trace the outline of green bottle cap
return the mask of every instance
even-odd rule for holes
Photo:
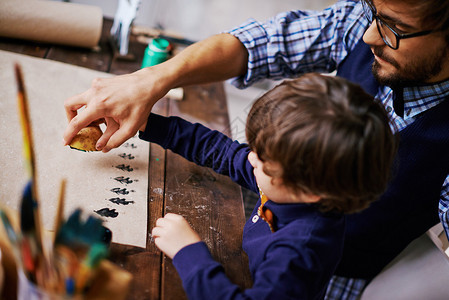
[[[168,51],[169,43],[167,40],[161,38],[157,38],[152,40],[153,41],[149,44],[145,50],[144,57],[143,59],[141,68],[143,68],[156,65],[163,62],[167,59],[168,55]]]

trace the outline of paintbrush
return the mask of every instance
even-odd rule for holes
[[[20,119],[21,126],[23,135],[23,155],[25,162],[25,166],[27,170],[29,180],[33,180],[33,185],[32,189],[33,199],[37,199],[36,195],[37,191],[36,187],[37,183],[35,179],[35,158],[33,146],[33,138],[32,134],[30,116],[29,117],[28,100],[27,95],[25,89],[23,77],[20,65],[16,64],[15,67],[15,71],[17,86],[17,96]]]
[[[55,219],[54,228],[54,234],[51,246],[47,249],[43,248],[46,250],[47,258],[46,263],[45,274],[47,278],[44,282],[48,290],[54,291],[58,293],[62,293],[65,291],[61,280],[65,277],[65,273],[61,272],[60,268],[61,264],[57,262],[58,258],[55,255],[55,243],[57,234],[60,230],[61,226],[63,222],[63,217],[65,202],[65,192],[66,180],[62,178],[60,185],[58,201],[58,205]]]
[[[7,216],[6,212],[2,209],[0,209],[0,217],[4,226],[6,232],[9,239],[10,243],[13,247],[17,247],[18,245],[18,237],[13,227],[12,226],[8,216]]]
[[[54,227],[54,242],[56,239],[56,237],[60,229],[63,222],[63,217],[65,202],[65,194],[66,180],[62,178],[60,185],[59,195],[58,200],[57,214],[56,215]]]
[[[15,74],[17,85],[17,96],[20,119],[23,137],[23,155],[28,175],[28,182],[26,186],[22,197],[21,212],[21,219],[22,241],[21,250],[24,267],[30,279],[35,278],[36,272],[40,264],[44,263],[45,258],[42,243],[41,223],[39,213],[39,206],[38,202],[35,163],[31,125],[28,106],[28,100],[25,88],[21,67],[15,63]]]
[[[38,238],[38,235],[35,224],[36,223],[34,210],[35,202],[32,197],[32,185],[30,181],[26,186],[22,196],[20,215],[20,225],[22,236],[20,244],[20,248],[23,266],[28,278],[36,283],[36,274],[38,267],[42,266],[43,260],[43,256],[42,245]]]
[[[4,210],[0,208],[0,216],[11,246],[14,257],[19,265],[21,263],[20,258],[20,249],[19,251],[20,246],[19,241],[20,237],[13,227],[7,214]]]
[[[20,65],[16,64],[15,67],[15,72],[17,84],[17,97],[21,124],[23,136],[23,155],[25,162],[25,166],[28,172],[28,179],[31,183],[31,199],[33,202],[33,211],[35,223],[34,225],[37,233],[36,237],[39,243],[42,244],[41,239],[41,232],[40,219],[38,207],[37,186],[35,163],[35,157],[33,145],[33,139],[31,127],[31,122],[29,114],[28,101],[27,95],[25,89],[23,77]]]

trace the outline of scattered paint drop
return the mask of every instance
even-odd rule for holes
[[[161,188],[154,188],[153,191],[155,193],[161,195],[163,194],[163,189]]]

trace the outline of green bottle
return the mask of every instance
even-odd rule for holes
[[[163,62],[167,59],[168,55],[169,42],[166,40],[161,38],[157,38],[152,40],[153,41],[149,44],[145,50],[141,68],[143,68],[156,65]]]

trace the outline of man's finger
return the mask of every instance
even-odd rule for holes
[[[97,142],[96,147],[97,150],[101,151],[108,142],[110,138],[119,128],[119,124],[114,120],[111,118],[105,118],[106,120],[106,129],[102,136],[101,136]]]
[[[68,98],[64,101],[64,106],[67,118],[69,122],[77,115],[77,111],[88,103],[85,99],[87,99],[87,98],[85,94],[87,93],[85,91],[84,93]]]
[[[121,145],[136,134],[138,130],[138,128],[134,129],[131,127],[122,125],[118,130],[114,132],[105,146],[102,150],[105,153],[110,151],[111,149],[119,147]]]
[[[68,145],[72,140],[73,138],[81,129],[86,127],[94,121],[98,119],[94,114],[95,113],[90,111],[88,107],[81,112],[73,118],[71,120],[66,128],[65,133],[64,131],[63,137],[64,145]]]

